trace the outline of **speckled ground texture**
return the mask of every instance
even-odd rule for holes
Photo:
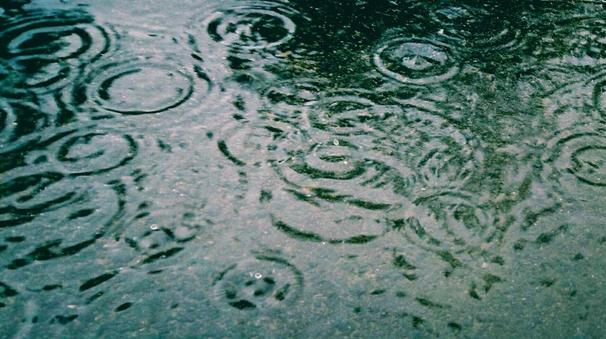
[[[102,0],[96,1],[0,0],[0,338],[220,338],[349,337],[404,338],[605,338],[606,332],[606,5],[598,1],[226,0]]]

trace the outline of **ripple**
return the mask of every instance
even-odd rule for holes
[[[138,265],[144,265],[167,259],[176,255],[185,249],[186,244],[197,238],[205,228],[204,224],[208,223],[208,221],[201,221],[191,212],[184,212],[181,216],[175,214],[173,209],[157,209],[151,212],[146,212],[129,223],[129,227],[124,233],[124,239],[127,244],[138,253],[133,264]]]
[[[448,257],[460,254],[485,251],[494,246],[494,242],[501,240],[502,232],[493,216],[490,212],[490,208],[481,203],[470,194],[466,194],[459,192],[441,192],[436,194],[418,198],[413,208],[404,212],[406,216],[393,222],[394,228],[402,233],[409,242],[442,256]],[[450,259],[455,260],[455,256]]]
[[[407,108],[404,114],[398,118],[385,121],[382,127],[385,133],[390,136],[391,146],[396,156],[405,163],[413,174],[408,180],[410,187],[403,187],[410,193],[421,191],[431,188],[454,189],[461,188],[476,174],[481,170],[484,157],[479,144],[473,137],[449,123],[444,118],[414,107]]]
[[[536,46],[535,55],[551,63],[575,66],[597,66],[606,64],[606,40],[604,37],[606,34],[606,19],[602,17],[576,17],[578,18],[567,19],[556,23],[553,27],[557,27],[544,37]],[[566,45],[566,49],[561,47]]]
[[[130,135],[108,130],[97,129],[91,130],[84,129],[80,131],[72,131],[63,133],[49,148],[51,162],[64,174],[75,176],[83,176],[98,175],[115,169],[125,165],[135,158],[138,152],[138,146],[136,142]]]
[[[521,39],[522,33],[519,27],[521,23],[512,24],[510,20],[494,13],[494,8],[487,8],[491,5],[485,5],[484,8],[475,6],[470,6],[462,4],[439,9],[431,12],[431,16],[435,26],[440,28],[439,35],[445,38],[464,49],[470,49],[474,52],[490,52],[515,49],[523,43]]]
[[[212,40],[235,49],[246,50],[272,49],[289,41],[293,37],[296,30],[296,25],[290,17],[295,13],[292,9],[278,4],[266,2],[256,2],[250,4],[218,10],[202,21],[201,26],[204,27]]]
[[[323,87],[326,86],[326,82],[318,79],[299,78],[292,80],[282,81],[271,85],[262,91],[265,98],[273,105],[278,105],[282,104],[297,108],[307,105],[319,99]]]
[[[211,86],[210,80],[199,66],[185,66],[169,57],[162,58],[150,57],[141,57],[139,58],[125,58],[121,60],[99,65],[80,82],[73,94],[73,101],[76,106],[81,106],[87,103],[93,104],[93,108],[99,109],[108,113],[116,113],[126,115],[137,115],[161,113],[170,111],[182,105],[192,97],[195,92],[207,94]]]
[[[288,158],[272,162],[278,177],[288,186],[275,189],[267,207],[274,217],[274,225],[277,229],[294,238],[319,242],[342,243],[365,243],[382,235],[386,229],[385,212],[397,206],[401,200],[388,189],[392,183],[394,171],[391,167],[380,161],[380,155],[369,147],[368,149],[344,138],[333,138],[321,142],[312,140],[307,143],[308,148],[293,141],[300,148],[286,146]],[[294,210],[286,206],[297,206]]]
[[[599,188],[606,187],[606,137],[603,131],[590,132],[588,131],[579,132],[571,131],[565,131],[549,142],[549,146],[550,150],[543,159],[543,162],[550,165],[545,167],[548,172],[548,178],[561,189],[565,189],[569,193],[582,190],[577,187],[576,183],[580,182],[587,185]],[[574,179],[569,178],[572,175]]]
[[[9,136],[11,132],[9,130],[10,126],[14,124],[15,122],[15,117],[6,109],[0,107],[0,140],[5,141],[3,140],[9,139],[8,134]]]
[[[354,179],[365,173],[363,154],[358,153],[358,147],[344,139],[334,139],[326,142],[314,144],[307,154],[298,154],[301,158],[293,160],[290,165],[290,169],[311,179],[323,179],[346,180]]]
[[[374,55],[374,63],[378,70],[384,75],[403,83],[410,84],[424,85],[441,82],[445,81],[453,77],[460,71],[454,59],[450,48],[448,45],[437,42],[420,39],[400,38],[395,38],[382,43],[376,51]]]
[[[98,59],[112,48],[112,32],[107,28],[95,23],[93,18],[84,12],[74,11],[44,11],[42,12],[31,12],[26,15],[12,18],[3,28],[0,33],[0,58],[7,60],[15,73],[1,82],[4,89],[10,84],[11,91],[17,94],[25,90],[46,93],[62,87],[70,83],[77,74],[80,68]]]
[[[0,140],[2,143],[0,146],[0,152],[7,154],[10,150],[14,150],[22,146],[26,143],[34,139],[39,139],[44,132],[51,129],[52,126],[57,123],[58,116],[52,113],[45,112],[41,105],[36,98],[23,96],[22,100],[5,100],[0,103]]]
[[[606,79],[603,79],[594,86],[593,93],[593,105],[595,109],[597,109],[603,118],[606,118]]]
[[[271,256],[257,255],[254,259],[246,260],[230,266],[218,274],[213,283],[215,301],[222,306],[241,311],[267,311],[292,306],[301,296],[304,283],[302,273],[293,265],[284,259]]]
[[[301,133],[297,130],[298,126],[283,116],[269,112],[259,112],[261,119],[255,122],[240,122],[233,124],[226,124],[220,138],[216,144],[223,156],[235,165],[240,166],[253,165],[258,167],[270,160],[283,157],[285,150],[281,145],[295,136]]]
[[[347,91],[343,90],[329,95],[320,99],[313,104],[308,111],[307,117],[310,127],[332,132],[335,135],[370,134],[376,135],[380,131],[376,128],[388,117],[401,114],[401,108],[394,106],[385,106],[376,104],[372,100],[365,98],[358,90]],[[378,134],[377,137],[383,137]]]
[[[2,200],[3,208],[1,209],[3,216],[1,223],[2,227],[10,227],[22,224],[32,220],[36,217],[36,213],[43,211],[51,207],[62,206],[73,198],[73,194],[60,194],[53,197],[46,188],[57,183],[63,178],[63,174],[50,172],[42,173],[28,173],[21,169],[17,169],[14,173],[8,172],[3,173],[2,182],[0,187],[2,187]],[[47,195],[40,198],[38,195],[43,192]]]
[[[118,182],[103,183],[87,183],[76,178],[69,178],[57,173],[48,172],[38,173],[25,173],[21,168],[4,174],[2,184],[2,203],[0,207],[0,227],[5,228],[13,228],[13,234],[18,234],[28,241],[14,245],[9,251],[12,260],[7,267],[13,269],[24,266],[34,261],[44,261],[74,254],[91,245],[99,238],[114,227],[123,212],[124,204],[124,185]]]

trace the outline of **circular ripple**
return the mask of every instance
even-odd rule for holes
[[[63,173],[74,176],[83,176],[100,174],[124,166],[136,156],[138,151],[138,146],[135,140],[131,136],[111,131],[103,130],[85,130],[83,131],[72,131],[63,133],[58,141],[52,144],[49,149],[53,163]]]
[[[298,79],[282,81],[271,85],[261,91],[265,100],[263,111],[263,118],[282,125],[284,125],[278,129],[291,132],[309,127],[309,123],[306,119],[306,113],[320,97],[323,89],[328,83],[320,79],[296,78]]]
[[[394,228],[403,233],[407,240],[425,249],[439,254],[454,255],[463,253],[480,252],[487,250],[492,247],[494,242],[500,240],[501,232],[488,206],[484,206],[473,199],[471,195],[454,192],[442,192],[437,194],[419,198],[415,202],[415,206],[404,213],[406,217],[394,221]]]
[[[453,77],[458,73],[459,69],[454,60],[450,49],[447,45],[435,42],[418,39],[396,38],[384,42],[376,51],[374,55],[374,64],[381,73],[402,83],[415,84],[422,85],[441,82],[449,79]]]
[[[313,144],[307,153],[299,153],[295,159],[290,163],[290,169],[311,179],[352,180],[366,173],[365,165],[365,160],[362,154],[357,146],[349,142],[345,139],[334,139],[321,143]]]
[[[218,11],[212,14],[202,23],[211,39],[217,42],[233,48],[247,50],[270,49],[285,43],[293,37],[296,29],[296,25],[289,17],[295,12],[286,7],[270,3],[258,2],[253,4],[224,9]]]
[[[291,125],[280,121],[274,121],[268,120],[254,124],[238,124],[225,130],[217,144],[219,150],[224,157],[235,165],[240,166],[252,165],[259,166],[271,159],[278,157],[278,154],[284,151],[277,146],[281,140],[288,138],[290,134],[296,133]]]
[[[81,105],[85,103],[87,99],[93,102],[95,106],[109,112],[130,115],[151,114],[169,111],[183,104],[193,95],[194,91],[206,92],[211,88],[207,77],[203,74],[196,79],[188,69],[169,59],[163,60],[156,60],[152,57],[128,59],[99,66],[92,72],[79,84],[74,96],[75,103]]]
[[[27,173],[21,168],[4,174],[0,187],[2,187],[2,202],[0,206],[0,226],[5,227],[14,227],[13,233],[23,237],[29,241],[16,244],[17,250],[11,250],[15,255],[9,267],[16,268],[26,265],[33,260],[47,260],[77,253],[105,234],[122,214],[123,204],[123,185],[117,182],[108,184],[94,183],[90,184],[76,178],[68,178],[59,173],[48,172],[36,173]]]
[[[522,44],[520,30],[507,19],[494,13],[494,8],[485,8],[462,5],[451,6],[433,11],[431,15],[434,22],[435,26],[440,28],[439,34],[449,40],[463,48],[469,48],[473,51],[491,51],[510,50],[518,47]]]
[[[23,16],[12,18],[0,33],[0,58],[7,60],[11,67],[13,74],[1,81],[3,89],[10,88],[12,92],[19,93],[23,90],[32,90],[38,92],[48,92],[64,86],[70,83],[78,72],[80,67],[96,60],[109,51],[112,44],[110,32],[105,28],[95,23],[91,16],[83,12],[74,11],[66,12],[47,12],[36,12]]]
[[[381,187],[387,184],[389,180],[385,177],[391,172],[391,166],[385,164],[388,160],[381,154],[381,150],[374,146],[372,137],[362,136],[357,138],[335,137],[330,134],[321,133],[303,136],[304,140],[285,140],[290,144],[281,144],[280,146],[287,155],[285,159],[276,162],[274,168],[282,179],[288,183],[300,187],[320,186],[324,184],[331,186],[334,191],[338,185],[343,190],[353,192],[357,191],[362,187]]]
[[[394,106],[385,106],[379,105],[370,100],[365,98],[355,91],[344,91],[318,100],[315,104],[310,107],[307,116],[310,127],[330,132],[335,135],[372,134],[377,134],[378,128],[387,117],[400,115],[402,110]]]
[[[404,179],[406,184],[400,187],[403,193],[413,193],[413,195],[431,188],[436,188],[456,190],[462,188],[480,170],[483,160],[483,155],[476,141],[437,115],[415,108],[408,108],[403,116],[387,120],[383,123],[382,127],[391,140],[391,146],[395,154],[410,170],[413,174]]]
[[[225,270],[219,273],[213,282],[214,298],[221,306],[242,311],[249,311],[253,310],[264,311],[286,307],[296,302],[301,296],[303,285],[303,276],[297,268],[283,259],[270,256],[258,256],[254,259],[243,261],[237,264],[232,265]]]
[[[569,131],[562,134],[550,142],[550,146],[551,150],[544,159],[544,163],[547,163],[548,179],[561,188],[573,193],[577,182],[596,187],[606,187],[606,140],[605,131],[591,132],[575,132]],[[574,178],[571,180],[570,175]]]
[[[288,157],[274,162],[273,167],[281,181],[287,184],[272,191],[272,199],[266,204],[273,216],[275,227],[287,235],[296,239],[318,242],[339,243],[366,243],[382,235],[386,229],[385,213],[399,204],[401,199],[389,190],[394,172],[391,167],[381,162],[380,154],[370,147],[367,149],[344,138],[332,138],[325,141],[308,143],[309,148],[304,148],[305,143],[294,142],[295,146],[286,146]],[[293,211],[292,206],[297,206]]]

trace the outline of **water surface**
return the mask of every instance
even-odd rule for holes
[[[368,337],[517,337],[599,338],[604,336],[606,293],[606,6],[596,1],[388,1],[288,0],[256,1],[92,1],[10,0],[0,3],[0,338],[66,337]]]

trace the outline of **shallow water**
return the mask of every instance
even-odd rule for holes
[[[71,337],[369,337],[514,337],[601,338],[606,332],[606,224],[606,6],[596,2],[502,1],[330,1],[326,0],[256,1],[41,1],[7,0],[0,2],[0,338]]]

